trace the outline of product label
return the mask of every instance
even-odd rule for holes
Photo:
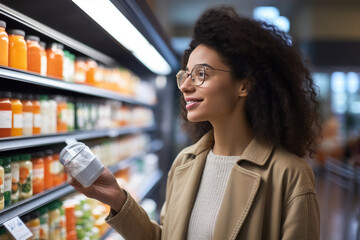
[[[4,177],[4,190],[5,192],[9,191],[9,192],[11,191],[11,187],[12,175],[11,173],[6,173]]]
[[[41,180],[41,182],[44,178],[44,170],[43,168],[35,169],[34,167],[33,172],[33,177],[34,181],[39,180]]]
[[[60,162],[58,161],[53,161],[51,165],[51,172],[54,174],[60,174],[62,170],[62,166]]]
[[[12,115],[14,116],[14,128],[23,128],[23,115],[21,114],[16,114]]]
[[[33,113],[31,112],[24,112],[23,115],[23,127],[26,128],[32,128],[33,126]]]
[[[33,236],[33,235],[29,229],[27,227],[21,220],[19,217],[16,217],[4,223],[4,225],[11,234],[16,240],[24,240],[28,239]]]
[[[41,126],[41,115],[39,114],[35,114],[33,115],[34,117],[34,127],[40,128]]]
[[[41,74],[42,76],[46,76],[47,74],[47,58],[44,54],[44,56],[41,56]]]
[[[44,222],[46,223],[40,225],[40,239],[48,239],[49,237],[49,227],[47,222]],[[41,219],[40,220],[41,222]]]
[[[33,238],[34,240],[38,239],[40,240],[40,226],[35,226],[33,227],[29,227],[29,229],[33,234]]]
[[[12,112],[10,111],[0,111],[0,128],[11,128],[12,126]]]
[[[13,201],[17,201],[19,198],[19,164],[17,163],[11,163],[12,178],[11,185],[11,200]]]
[[[86,78],[86,76],[85,72],[83,72],[77,71],[75,74],[75,82],[81,83],[85,82]]]

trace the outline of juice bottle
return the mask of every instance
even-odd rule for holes
[[[23,135],[32,135],[33,133],[33,105],[32,100],[31,102],[32,96],[29,94],[25,94],[24,93],[23,98],[21,101],[23,105]]]
[[[41,122],[41,134],[49,134],[50,132],[50,104],[48,100],[48,95],[40,95],[40,104]]]
[[[11,202],[14,203],[18,202],[19,198],[19,178],[20,170],[19,163],[20,159],[19,155],[15,155],[11,157],[11,171],[12,175],[11,196]]]
[[[48,205],[49,213],[48,211],[49,217],[49,239],[54,240],[61,240],[61,213],[58,207],[58,205],[56,201],[51,203]]]
[[[40,240],[49,240],[49,219],[48,210],[46,206],[42,207],[38,210],[40,214],[39,218],[40,220]]]
[[[9,157],[3,157],[3,166],[2,164],[4,171],[4,191],[3,196],[5,201],[4,202],[4,207],[9,207],[11,204],[11,186],[12,178],[11,167],[10,162],[11,164],[11,158]]]
[[[63,60],[64,56],[63,49],[63,44],[53,43],[50,48],[46,49],[47,55],[47,74],[49,77],[53,77],[61,79],[63,79]]]
[[[32,158],[31,160],[33,167],[33,194],[37,194],[43,192],[44,190],[44,158],[44,153],[42,152],[37,152],[32,154]]]
[[[8,30],[9,44],[9,55],[8,66],[14,68],[15,68],[26,71],[27,69],[27,46],[24,38],[25,34],[26,33],[22,30],[16,29],[10,29],[12,30]]]
[[[77,83],[85,83],[86,81],[87,64],[85,63],[85,59],[81,57],[77,57],[75,63],[75,77],[74,81]]]
[[[67,237],[66,220],[65,212],[63,207],[63,203],[61,201],[57,201],[57,204],[60,211],[60,222],[61,230],[60,228],[61,235],[60,233],[61,239],[62,240],[67,240],[66,237]]]
[[[54,99],[54,97],[51,97],[49,100],[49,133],[55,134],[57,131],[57,103]]]
[[[45,48],[46,50],[46,46],[45,42],[40,41],[39,43],[41,48],[41,53],[40,51],[41,57],[41,69],[40,73],[42,76],[46,76],[47,74],[47,54]]]
[[[23,154],[21,155],[20,156],[20,160],[19,164],[20,170],[19,191],[19,198],[20,200],[30,198],[33,194],[33,189],[32,185],[33,179],[33,172],[32,168],[31,155],[29,154]]]
[[[41,47],[39,43],[40,39],[38,36],[31,35],[27,35],[25,39],[26,39],[27,47],[27,61],[28,63],[27,70],[33,72],[41,74]]]
[[[20,100],[22,97],[23,96],[19,93],[14,93],[13,95],[12,93],[12,97],[10,100],[12,104],[12,128],[11,135],[14,136],[20,136],[22,135],[23,127],[23,108],[22,104]]]
[[[74,100],[71,98],[70,98],[66,100],[67,104],[67,115],[66,119],[68,130],[69,131],[74,131],[75,125],[75,106],[73,102]]]
[[[0,21],[0,65],[7,66],[8,66],[8,54],[9,42],[8,35],[5,30],[6,28],[6,22],[4,21]]]
[[[40,240],[40,213],[37,211],[34,212],[29,214],[29,220],[26,225],[28,225],[27,226],[33,235],[30,239],[35,240]]]
[[[68,128],[67,123],[67,115],[68,117],[67,108],[67,104],[64,100],[64,98],[60,96],[56,96],[57,108],[57,132],[60,133],[67,132]]]
[[[4,180],[5,174],[3,166],[2,168],[3,163],[3,159],[1,157],[0,160],[0,194],[3,195],[4,193]],[[3,196],[1,197],[0,198],[0,210],[4,209],[4,205],[5,201]]]
[[[92,84],[96,83],[95,74],[97,68],[97,64],[94,60],[90,59],[87,59],[86,63],[87,67],[86,76],[86,83]]]
[[[52,169],[53,159],[52,154],[53,156],[53,151],[51,150],[47,150],[45,151],[44,164],[44,177],[45,189],[48,189],[54,186],[54,174]]]
[[[9,92],[0,92],[0,137],[9,137],[11,136],[12,122],[12,105],[10,101],[11,95],[11,93]]]
[[[41,108],[39,100],[39,95],[35,95],[32,100],[33,108],[33,134],[40,134],[41,132],[42,119],[41,116]]]
[[[54,174],[53,176],[54,186],[60,185],[61,184],[65,182],[64,168],[63,167],[59,160],[59,153],[55,153],[54,155],[53,153],[53,160],[52,169]]]

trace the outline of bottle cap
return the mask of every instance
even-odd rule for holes
[[[39,158],[43,158],[44,156],[44,152],[40,151],[38,152],[36,152],[31,154],[32,158],[37,158],[35,159]]]
[[[11,98],[11,92],[5,91],[1,91],[0,94],[0,98]]]
[[[27,40],[35,41],[39,42],[40,40],[41,39],[37,36],[33,35],[28,35],[24,38]]]
[[[11,157],[11,161],[14,162],[19,162],[20,160],[20,156],[19,155],[15,155]]]
[[[21,155],[20,156],[20,160],[23,161],[27,160],[31,160],[31,154],[23,154]]]
[[[39,42],[39,43],[42,48],[43,46],[44,50],[46,47],[46,43],[42,41]]]
[[[36,212],[33,212],[29,214],[29,218],[30,220],[35,219],[40,217],[40,213],[38,211],[34,211]]]
[[[6,28],[6,22],[1,20],[0,21],[0,27]]]
[[[10,29],[7,31],[9,35],[19,35],[24,37],[25,35],[25,31],[18,29]]]
[[[12,98],[15,99],[22,99],[22,94],[17,92],[13,93],[12,94]]]
[[[11,163],[11,157],[5,156],[7,157],[3,157],[3,164],[6,165],[7,165]]]
[[[53,155],[54,151],[53,153],[53,150],[49,149],[45,151],[45,154],[46,156]]]

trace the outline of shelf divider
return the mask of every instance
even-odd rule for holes
[[[153,105],[140,101],[138,101],[134,98],[130,96],[122,95],[114,91],[99,88],[88,85],[69,82],[64,81],[41,76],[37,74],[11,68],[0,66],[0,78],[10,79],[15,81],[33,84],[34,85],[44,86],[46,87],[64,90],[98,97],[120,101],[131,104],[151,108],[153,107]]]

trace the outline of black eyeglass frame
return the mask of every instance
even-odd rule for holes
[[[205,81],[205,74],[207,69],[208,69],[225,72],[233,72],[229,70],[218,69],[214,68],[211,66],[207,64],[198,64],[194,66],[190,73],[186,73],[188,72],[185,70],[181,70],[176,74],[177,84],[178,88],[180,89],[181,87],[179,79],[180,75],[186,74],[186,76],[187,77],[183,78],[182,83],[190,76],[193,84],[198,87],[202,85]],[[193,76],[193,71],[199,66],[200,66],[204,67],[203,72],[204,70],[204,75],[201,83],[197,85],[195,84],[194,84],[196,76]]]

